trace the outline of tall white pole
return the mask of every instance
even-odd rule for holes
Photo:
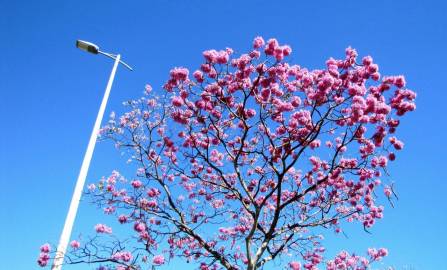
[[[78,177],[75,188],[61,235],[53,264],[51,270],[61,270],[70,237],[78,208],[85,182],[92,157],[101,123],[114,79],[117,68],[120,61],[120,55],[117,55],[112,69],[101,105],[94,126],[84,158]]]

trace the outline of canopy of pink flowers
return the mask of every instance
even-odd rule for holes
[[[116,215],[119,224],[129,224],[135,239],[133,255],[123,250],[107,249],[106,245],[96,242],[90,244],[103,248],[100,258],[128,266],[149,263],[146,256],[156,254],[151,261],[154,266],[165,264],[169,259],[176,257],[197,263],[199,269],[257,269],[279,258],[289,269],[367,269],[370,263],[388,255],[387,249],[369,249],[365,258],[342,250],[334,259],[324,257],[323,231],[342,232],[345,222],[358,222],[366,231],[384,216],[384,208],[380,203],[381,198],[391,200],[394,193],[390,180],[385,174],[390,161],[394,161],[405,144],[395,135],[403,116],[414,110],[416,94],[407,88],[404,76],[382,76],[377,65],[370,56],[360,57],[355,49],[347,48],[341,59],[329,58],[321,69],[312,70],[286,62],[292,51],[290,46],[281,44],[275,39],[267,40],[257,36],[249,52],[236,56],[231,48],[204,51],[200,68],[191,72],[187,68],[177,67],[171,70],[163,92],[155,95],[150,86],[146,86],[146,96],[128,103],[130,110],[118,118],[113,113],[109,122],[101,131],[101,138],[112,140],[129,157],[136,170],[135,176],[129,180],[117,172],[89,187],[88,193],[96,204],[102,207],[106,215]],[[112,228],[99,223],[95,228],[97,233],[112,234]],[[42,251],[38,261],[41,266],[47,265],[49,252]],[[81,249],[77,245],[72,256],[79,258]]]

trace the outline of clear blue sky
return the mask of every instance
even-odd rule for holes
[[[84,53],[75,48],[74,43],[77,38],[94,41],[110,52],[119,52],[136,69],[132,73],[120,68],[108,108],[120,111],[122,101],[140,96],[147,82],[159,89],[173,66],[196,67],[201,60],[201,53],[204,49],[231,47],[237,52],[248,50],[254,36],[275,37],[293,47],[293,62],[313,68],[321,67],[329,56],[342,57],[345,47],[352,45],[361,55],[372,54],[384,74],[405,74],[409,88],[418,91],[417,110],[405,117],[399,136],[407,144],[390,170],[400,198],[394,209],[387,207],[384,220],[379,222],[370,235],[357,228],[348,231],[349,239],[329,238],[329,253],[342,249],[364,251],[368,246],[389,247],[390,255],[382,265],[391,265],[400,270],[432,270],[445,269],[446,225],[447,221],[446,120],[447,4],[442,1],[213,1],[13,1],[0,0],[0,111],[1,121],[0,144],[0,178],[1,184],[0,207],[0,260],[2,269],[38,269],[35,263],[39,245],[46,241],[57,242],[77,175],[112,63],[109,59]],[[124,162],[110,144],[102,143],[96,149],[88,179],[92,183]],[[98,213],[85,203],[81,207],[74,233],[92,232]],[[179,263],[163,269],[179,269]]]

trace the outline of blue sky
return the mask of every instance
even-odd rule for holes
[[[46,241],[57,242],[77,176],[112,63],[109,59],[84,53],[75,48],[74,43],[79,38],[96,42],[107,51],[123,54],[123,59],[135,68],[134,72],[119,68],[107,111],[121,110],[121,101],[140,96],[147,82],[159,90],[172,66],[196,67],[202,59],[201,52],[206,49],[232,47],[237,53],[249,49],[253,37],[261,35],[266,38],[275,37],[293,47],[292,62],[312,68],[322,67],[329,56],[341,57],[349,44],[362,55],[372,55],[384,74],[406,74],[408,87],[418,92],[417,111],[405,117],[399,134],[406,147],[390,169],[400,199],[394,209],[387,207],[384,220],[379,222],[370,235],[357,228],[350,228],[347,239],[328,237],[329,253],[342,249],[363,251],[369,246],[387,246],[391,255],[382,263],[400,269],[443,269],[444,264],[447,219],[445,195],[447,191],[446,154],[445,86],[447,55],[447,20],[445,16],[447,5],[444,1],[181,1],[0,1],[0,103],[1,123],[0,179],[2,189],[0,199],[0,257],[3,269],[37,269],[35,262],[40,244]],[[124,159],[107,142],[97,145],[88,178],[91,183],[123,164]],[[75,226],[75,234],[92,231],[98,212],[83,203]],[[179,268],[179,263],[164,269]]]

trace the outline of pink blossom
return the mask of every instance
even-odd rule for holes
[[[254,117],[256,115],[256,111],[253,109],[248,109],[246,113],[247,117],[250,118]]]
[[[401,75],[402,76],[396,76],[394,82],[394,83],[396,86],[396,87],[400,88],[405,87],[406,84],[405,77]]]
[[[94,184],[89,184],[87,187],[90,192],[91,192],[95,191],[96,187],[96,185]]]
[[[385,248],[381,248],[377,250],[378,249],[373,248],[369,248],[368,250],[368,254],[369,254],[372,260],[377,261],[381,260],[384,257],[388,255],[388,250]]]
[[[388,160],[387,157],[383,156],[380,156],[379,159],[379,163],[378,161],[379,166],[384,167],[388,166],[387,165]]]
[[[47,243],[45,244],[40,247],[40,251],[44,253],[49,253],[51,251],[51,247],[50,244]]]
[[[137,189],[141,187],[142,187],[142,182],[138,180],[133,180],[131,183],[132,186],[136,189]]]
[[[204,56],[207,62],[212,63],[224,64],[228,62],[229,58],[229,54],[233,53],[231,49],[228,50],[224,50],[218,51],[214,50],[210,50],[203,52],[203,56]]]
[[[278,41],[275,39],[269,39],[265,48],[265,50],[264,50],[266,55],[273,55],[275,51],[275,49],[277,49],[279,45],[278,46]]]
[[[255,38],[253,42],[253,46],[255,49],[262,48],[260,47],[264,46],[265,42],[263,38],[259,36]]]
[[[126,215],[120,215],[118,218],[119,223],[123,224],[127,222],[127,218],[128,219]]]
[[[157,255],[153,257],[153,264],[157,265],[161,265],[165,263],[165,259],[163,255]]]
[[[117,252],[112,255],[111,258],[115,260],[127,262],[131,261],[133,257],[131,253],[126,251],[119,251],[121,252]]]
[[[390,197],[392,193],[392,189],[391,188],[387,186],[387,187],[384,188],[384,192],[385,196]]]
[[[296,261],[293,261],[289,263],[290,269],[293,270],[301,270],[301,263]]]
[[[311,149],[314,149],[320,147],[321,143],[321,141],[317,139],[315,140],[313,140],[309,145]]]
[[[222,207],[223,207],[224,203],[224,201],[223,200],[215,199],[217,200],[213,200],[212,203],[212,207],[216,209],[218,209]]]
[[[188,69],[181,67],[176,67],[170,71],[171,78],[175,80],[184,81],[186,80],[189,74],[189,73]]]
[[[256,59],[260,57],[261,53],[257,50],[254,50],[250,52],[249,55],[252,59]]]
[[[145,93],[148,94],[152,91],[152,86],[148,84],[146,84],[145,89]]]
[[[145,208],[154,208],[158,206],[158,204],[156,200],[148,200],[145,198],[141,198],[139,201],[139,203],[140,207]]]
[[[221,64],[225,64],[227,63],[229,59],[229,55],[227,51],[219,51],[217,57],[217,63]]]
[[[196,81],[200,83],[204,81],[204,77],[202,72],[200,70],[196,70],[193,74],[193,76],[196,80]]]
[[[38,258],[37,262],[39,266],[44,267],[47,265],[50,258],[51,257],[47,254],[49,253],[41,253]]]
[[[300,97],[296,96],[294,96],[291,98],[291,102],[292,106],[297,107],[301,104],[301,100]]]
[[[111,234],[112,232],[112,228],[111,228],[104,224],[97,224],[95,227],[96,232],[98,233]]]
[[[41,253],[40,254],[38,258],[37,262],[39,266],[44,267],[47,265],[50,258],[49,253],[51,250],[51,248],[49,244],[48,243],[43,245],[40,248]]]
[[[205,51],[204,50],[203,55],[207,62],[214,63],[218,62],[217,61],[218,53],[216,50],[207,50],[209,51]]]
[[[399,76],[387,76],[382,79],[383,82],[389,84],[394,84],[396,87],[401,88],[405,87],[406,84],[405,77],[401,75]]]
[[[134,230],[140,233],[146,230],[146,226],[145,224],[140,222],[136,222],[134,225]]]
[[[70,246],[74,249],[78,249],[80,246],[80,242],[76,240],[74,240],[70,242]]]
[[[371,56],[366,56],[362,58],[362,61],[363,65],[369,66],[368,65],[372,64],[373,60]]]
[[[391,152],[390,154],[389,152],[388,158],[390,161],[394,161],[396,157],[396,155],[395,154]]]
[[[281,47],[283,55],[285,56],[289,56],[291,54],[292,50],[290,46],[286,45],[285,45]]]
[[[403,149],[404,143],[396,138],[397,137],[390,137],[389,140],[392,145],[393,145],[396,150],[400,150]]]
[[[156,188],[150,188],[147,193],[148,196],[151,197],[156,197],[162,193]]]
[[[388,250],[385,248],[381,248],[378,250],[378,254],[382,257],[388,256]]]
[[[176,106],[174,107],[179,107],[183,105],[183,101],[181,97],[175,96],[172,99],[172,105]]]

